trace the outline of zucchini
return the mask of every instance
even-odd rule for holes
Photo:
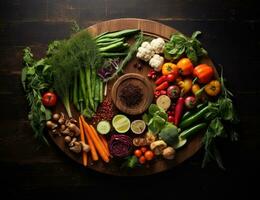
[[[180,133],[179,137],[182,139],[187,139],[187,138],[192,136],[199,132],[200,131],[207,127],[207,124],[205,123],[201,123],[199,124],[198,124],[188,129],[187,129]]]

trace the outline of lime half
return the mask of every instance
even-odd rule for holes
[[[131,124],[131,129],[133,133],[138,134],[142,134],[144,131],[146,127],[146,125],[144,121],[142,120],[134,120]]]
[[[119,114],[115,116],[114,117],[112,121],[112,124],[115,130],[119,133],[126,133],[130,128],[130,121],[125,115]]]

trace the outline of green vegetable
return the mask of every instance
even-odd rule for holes
[[[125,162],[121,165],[121,168],[127,168],[128,170],[128,168],[132,169],[138,165],[138,159],[134,154],[133,156],[129,156],[127,157]]]
[[[167,122],[164,128],[160,131],[159,136],[159,138],[166,142],[167,144],[172,146],[178,142],[179,141],[178,138],[178,128],[174,125],[171,123],[169,123]]]
[[[180,133],[180,138],[185,139],[190,137],[194,135],[200,131],[206,128],[207,126],[207,124],[205,123],[202,123],[198,124],[188,129],[187,129]]]
[[[44,128],[47,120],[51,119],[51,111],[43,106],[42,102],[42,98],[41,93],[50,89],[52,84],[53,79],[51,72],[51,67],[46,63],[46,59],[34,60],[33,55],[30,48],[28,47],[23,50],[24,53],[23,58],[23,63],[24,67],[22,71],[21,79],[24,90],[30,107],[30,111],[28,117],[32,128],[35,134],[34,137],[48,144],[48,142],[44,135]]]
[[[115,78],[118,74],[122,72],[123,68],[133,57],[138,48],[141,44],[143,41],[143,35],[144,34],[140,33],[137,38],[136,42],[131,46],[127,55],[124,59],[119,65],[118,68],[114,74],[108,78],[103,81],[106,82]]]
[[[179,135],[178,140],[172,147],[175,149],[178,149],[182,147],[187,143],[187,139],[182,139]]]
[[[238,135],[235,131],[233,127],[238,121],[233,105],[231,98],[232,94],[225,86],[223,76],[223,70],[222,68],[221,73],[220,81],[222,86],[222,93],[217,102],[211,104],[214,109],[210,109],[206,116],[211,120],[208,127],[203,139],[204,144],[205,148],[205,153],[202,165],[203,168],[210,160],[215,160],[220,168],[224,169],[221,157],[216,145],[215,139],[218,137],[230,137],[231,140],[234,141],[238,140]],[[225,128],[224,123],[226,126]]]
[[[187,37],[180,33],[176,33],[172,35],[170,41],[165,44],[165,48],[164,52],[166,59],[175,61],[182,57],[184,53],[185,54],[186,54],[188,58],[190,58],[193,63],[196,64],[201,56],[207,55],[207,51],[203,48],[199,40],[196,39],[197,36],[202,33],[199,31],[197,31],[192,34],[191,38]]]
[[[188,118],[190,117],[203,108],[207,106],[207,103],[205,103],[197,105],[194,109],[186,111],[182,117],[181,121],[183,121]]]
[[[124,37],[136,34],[141,31],[138,29],[126,29],[124,30],[118,31],[110,33],[105,34],[101,36],[100,36],[98,40],[100,41],[102,37],[103,39],[106,38],[117,38]]]
[[[100,55],[105,58],[119,57],[123,57],[127,55],[127,53],[123,52],[101,52]]]
[[[105,120],[101,121],[97,124],[97,131],[101,134],[108,134],[110,132],[111,128],[110,123],[107,121],[103,121]]]
[[[94,41],[91,37],[85,30],[76,34],[68,40],[63,42],[59,47],[59,51],[55,51],[52,56],[48,60],[50,65],[53,66],[54,87],[56,91],[60,97],[65,107],[69,117],[72,117],[69,99],[71,95],[69,88],[71,88],[71,84],[73,83],[75,73],[79,73],[81,67],[86,67],[86,70],[91,71],[90,68],[94,69],[99,65],[101,61],[101,57],[98,52],[98,50]],[[91,108],[94,109],[93,98],[91,92],[91,88],[88,92],[88,99],[90,103]],[[83,98],[86,102],[86,94],[83,93]],[[91,87],[87,81],[87,87]],[[83,81],[80,82],[83,83]]]
[[[181,122],[179,126],[182,130],[188,127],[189,127],[197,122],[205,116],[208,112],[210,108],[210,103],[209,105],[200,110],[196,113],[188,118]]]
[[[166,121],[166,120],[161,117],[157,115],[154,115],[152,119],[149,121],[148,126],[149,130],[155,134],[158,134],[164,126]]]
[[[120,47],[125,43],[121,41],[121,42],[114,43],[110,45],[103,47],[99,48],[99,51],[102,52],[106,52],[115,50],[120,48]]]

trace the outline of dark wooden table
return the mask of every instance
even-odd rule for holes
[[[43,195],[52,194],[72,194],[79,192],[86,192],[96,186],[104,190],[108,188],[115,190],[119,187],[126,186],[118,191],[121,195],[128,191],[128,195],[121,199],[136,195],[135,190],[142,190],[143,186],[149,185],[150,189],[145,196],[153,196],[153,189],[159,189],[169,188],[162,193],[172,195],[185,191],[185,194],[197,194],[202,197],[208,197],[212,194],[220,194],[227,192],[231,194],[248,193],[251,186],[252,179],[258,176],[259,147],[260,137],[259,114],[260,106],[259,102],[260,92],[259,76],[258,71],[260,64],[259,52],[260,46],[260,31],[257,1],[191,0],[187,1],[171,0],[134,0],[128,1],[116,0],[1,0],[0,5],[0,103],[1,106],[0,125],[0,175],[1,189],[13,197],[21,194],[28,197],[37,192]],[[201,40],[216,65],[221,64],[224,68],[224,72],[229,88],[233,91],[238,112],[241,121],[238,127],[240,138],[238,143],[222,142],[218,144],[222,154],[226,171],[219,170],[214,163],[203,170],[200,166],[204,152],[202,150],[186,162],[172,170],[153,176],[134,178],[120,178],[99,174],[93,171],[86,169],[70,160],[50,141],[52,145],[39,147],[39,142],[33,138],[33,133],[27,120],[28,106],[20,82],[22,53],[22,49],[27,46],[31,47],[36,57],[44,56],[48,42],[69,36],[73,20],[77,21],[82,28],[104,20],[124,17],[133,17],[151,19],[173,27],[186,34],[190,34],[196,30],[201,30],[203,34]]]

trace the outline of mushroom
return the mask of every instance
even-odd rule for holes
[[[58,125],[49,120],[49,121],[46,122],[46,126],[50,129],[52,129],[52,130],[58,127]]]
[[[67,128],[66,127],[63,123],[60,127],[60,130],[63,131]]]
[[[146,140],[148,144],[149,145],[156,140],[156,135],[154,134],[150,131],[148,131],[145,135]]]
[[[52,119],[57,122],[60,118],[60,114],[56,113],[54,115],[53,113]]]
[[[77,140],[78,139],[74,137],[73,139],[72,137],[72,139],[68,145],[69,145],[69,147],[75,146],[74,145]]]
[[[69,149],[74,152],[76,153],[80,153],[82,149],[81,143],[79,142],[74,142],[74,146],[70,147]]]
[[[165,159],[169,159],[170,160],[175,158],[175,149],[172,147],[168,147],[164,149],[162,154]]]
[[[75,124],[71,123],[69,123],[68,127],[70,131],[74,132],[74,133],[76,137],[80,135],[80,130]]]
[[[137,137],[133,139],[133,144],[136,146],[146,146],[148,144],[146,138],[141,137]]]
[[[60,115],[60,119],[59,117],[58,122],[60,124],[64,124],[65,122],[65,117],[63,113],[61,111]]]
[[[150,148],[153,152],[154,150],[155,155],[159,155],[162,154],[163,150],[164,149],[168,146],[167,145],[163,140],[158,140],[153,142],[150,144]]]
[[[67,128],[64,130],[60,132],[64,135],[68,135],[72,137],[74,136],[74,133],[71,131],[69,130],[71,129]]]
[[[70,143],[72,139],[71,138],[70,136],[66,136],[64,139],[66,143]]]
[[[81,141],[80,140],[81,147],[82,145],[82,150],[86,152],[86,153],[90,151],[90,149],[89,145]]]

